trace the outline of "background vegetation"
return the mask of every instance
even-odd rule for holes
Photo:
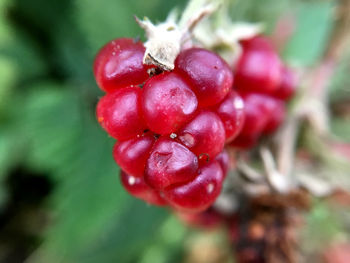
[[[191,261],[189,254],[195,240],[201,234],[184,226],[165,209],[151,207],[127,195],[119,184],[118,168],[112,159],[111,151],[114,139],[108,138],[96,122],[94,112],[97,100],[103,94],[96,86],[92,73],[93,58],[99,48],[109,40],[119,37],[143,37],[143,33],[134,21],[133,15],[147,16],[153,21],[162,21],[173,7],[183,8],[186,1],[132,0],[0,0],[0,262],[62,262],[106,263],[113,262],[137,262],[146,263]],[[296,15],[296,28],[294,34],[283,51],[284,59],[293,65],[305,67],[314,65],[322,53],[333,24],[333,1],[271,0],[239,0],[232,5],[231,13],[234,20],[261,21],[266,23],[268,32],[273,32],[276,21],[283,14]],[[336,235],[346,235],[340,219],[329,211],[326,204],[317,204],[307,219],[310,227],[305,232],[307,236],[318,235],[314,239],[320,242],[312,248],[316,250]],[[331,90],[332,104],[350,97],[348,87],[350,83],[348,59],[344,53],[344,60],[339,66]],[[334,118],[332,129],[341,137],[350,140],[350,123]],[[220,232],[209,235],[218,244],[225,250],[224,235]]]

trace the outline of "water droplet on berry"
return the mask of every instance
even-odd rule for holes
[[[207,185],[207,190],[208,194],[212,193],[214,190],[214,185],[215,184],[211,183]]]
[[[136,181],[136,178],[132,176],[129,176],[128,180],[128,184],[130,185],[134,185]]]
[[[242,99],[238,98],[237,97],[234,101],[234,105],[236,109],[242,109],[244,108],[244,104]]]

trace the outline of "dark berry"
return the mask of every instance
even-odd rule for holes
[[[182,80],[180,76],[175,73],[165,73],[153,77],[147,81],[143,88],[142,107],[145,120],[148,126],[152,131],[163,135],[173,133],[193,116],[198,104],[196,96],[187,84]]]
[[[243,45],[243,51],[235,67],[235,86],[241,91],[248,92],[254,92],[270,94],[274,93],[279,87],[281,80],[281,62],[276,52],[272,49],[267,47],[267,45],[263,45],[254,42],[261,42],[261,38],[254,38],[245,45]]]
[[[194,212],[198,212],[203,211],[209,207],[216,199],[220,193],[222,185],[223,178],[222,169],[216,160],[202,166],[198,169],[198,173],[197,177],[193,180],[185,184],[181,185],[174,186],[167,188],[164,192],[164,198],[168,201],[170,205],[179,210]]]
[[[232,141],[240,132],[243,127],[245,115],[244,114],[244,103],[242,98],[234,91],[230,91],[230,92],[222,102],[216,107],[215,111],[222,121],[224,125],[226,137],[226,142]]]
[[[230,145],[231,146],[238,149],[249,149],[256,145],[257,141],[258,143],[259,135],[261,134],[252,134],[244,135],[246,134],[241,134],[237,136],[236,139],[231,142]]]
[[[147,185],[142,177],[135,177],[127,174],[123,171],[120,172],[120,177],[122,184],[127,191],[132,195],[138,198],[143,200],[148,203],[155,205],[166,205],[166,201],[160,196],[159,192],[156,191]]]
[[[133,138],[126,141],[118,142],[115,145],[113,151],[113,156],[116,162],[126,173],[135,177],[143,177],[146,163],[155,140],[154,136],[151,134],[146,134],[146,135],[138,137]]]
[[[218,116],[214,113],[207,110],[202,110],[193,120],[187,124],[179,131],[178,136],[179,140],[194,153],[199,157],[206,156],[210,159],[214,158],[218,154],[222,151],[224,145],[225,139],[225,131],[224,126],[222,122]]]
[[[110,92],[120,88],[143,83],[148,78],[147,67],[143,65],[143,57],[145,49],[141,42],[136,42],[132,39],[126,38],[119,38],[108,43],[100,50],[95,59],[94,66],[94,74],[98,85],[103,91]]]
[[[180,53],[175,62],[175,71],[177,71],[190,83],[192,88],[198,97],[199,105],[203,107],[206,106],[211,106],[217,104],[224,98],[231,88],[233,83],[233,75],[229,67],[221,57],[211,51],[199,48],[192,48],[183,51]]]
[[[141,89],[137,87],[127,87],[108,94],[101,98],[97,106],[97,117],[98,121],[108,134],[118,140],[123,140],[131,138],[143,132],[147,128],[141,116],[141,112],[139,104]]]
[[[192,180],[196,176],[196,172],[198,168],[198,158],[189,150],[186,147],[175,141],[167,138],[160,138],[155,144],[146,165],[145,178],[146,182],[152,187],[156,189],[162,189],[173,184],[183,183]]]

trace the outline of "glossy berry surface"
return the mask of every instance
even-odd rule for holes
[[[280,100],[276,99],[277,100],[273,100],[274,104],[271,109],[271,113],[269,116],[269,118],[263,130],[263,133],[266,134],[270,134],[276,131],[281,125],[285,118],[286,112],[284,102]]]
[[[142,43],[128,38],[117,39],[108,43],[99,51],[94,64],[94,73],[98,86],[107,93],[98,103],[96,112],[98,121],[108,134],[117,140],[113,150],[113,157],[121,169],[120,179],[124,188],[132,195],[152,204],[169,206],[173,209],[193,213],[201,213],[213,205],[221,190],[224,179],[232,166],[234,150],[230,150],[230,155],[224,150],[225,144],[230,143],[236,147],[250,147],[257,143],[261,136],[276,131],[285,117],[285,101],[290,97],[295,86],[294,79],[288,68],[282,65],[278,55],[265,38],[256,37],[242,42],[243,52],[233,70],[220,56],[211,51],[200,48],[190,48],[181,51],[175,61],[175,68],[171,71],[163,71],[155,66],[143,66],[144,47]],[[206,218],[213,219],[204,213],[186,217],[191,221],[207,224]]]
[[[132,195],[140,199],[141,199],[150,204],[157,205],[166,205],[166,201],[160,196],[159,192],[156,191],[150,187],[146,184],[143,178],[137,177],[136,177],[129,175],[123,171],[121,171],[120,174],[120,179],[122,184],[127,191]]]
[[[285,102],[291,98],[295,91],[296,83],[296,78],[294,72],[290,70],[287,66],[283,65],[279,58],[277,53],[266,37],[258,36],[247,40],[241,41],[243,51],[235,66],[235,87],[243,98],[245,106],[244,111],[245,119],[243,127],[241,131],[238,135],[229,145],[241,149],[248,149],[257,144],[260,138],[264,135],[270,135],[278,130],[285,118],[286,112]]]
[[[276,91],[273,95],[275,97],[286,101],[290,99],[294,94],[296,89],[297,81],[296,77],[293,71],[290,69],[286,67],[282,67],[282,77],[280,85]]]
[[[140,104],[139,102],[141,93],[141,89],[137,87],[128,87],[126,88],[120,89],[112,93],[109,93],[102,97],[98,103],[96,112],[98,121],[102,127],[106,130],[108,134],[118,140],[123,140],[131,138],[143,132],[147,128],[141,115]]]
[[[132,85],[142,84],[148,77],[147,71],[147,67],[143,65],[143,57],[145,49],[142,43],[129,38],[119,38],[108,43],[100,50],[95,59],[93,68],[95,77],[98,85],[101,89],[107,92],[111,92],[118,89]]]
[[[199,48],[191,48],[183,51],[179,54],[175,62],[175,70],[189,82],[193,90],[196,94],[198,98],[199,104],[201,107],[214,105],[220,102],[227,94],[231,88],[233,83],[233,75],[230,68],[222,58],[216,54],[208,50]]]
[[[166,138],[160,138],[153,147],[152,152],[147,162],[145,174],[145,180],[150,186],[156,189],[162,189],[171,185],[190,181],[195,177],[198,167],[198,159],[188,148],[173,140]]]
[[[153,77],[147,81],[143,88],[142,107],[145,120],[148,126],[152,131],[163,135],[173,133],[178,129],[192,117],[197,107],[198,102],[195,94],[177,73],[164,73]]]
[[[197,177],[193,180],[185,184],[177,186],[170,187],[164,191],[164,198],[174,207],[180,210],[186,211],[197,212],[203,211],[209,207],[215,200],[221,191],[223,176],[222,170],[220,166],[216,160],[204,165],[199,168]]]
[[[223,123],[225,131],[226,141],[227,142],[231,141],[239,134],[243,127],[244,123],[245,116],[244,109],[244,102],[242,98],[234,91],[230,91],[230,92],[220,104],[216,107],[215,112],[220,118]]]
[[[253,147],[262,135],[267,135],[271,134],[277,130],[285,119],[285,103],[281,100],[271,96],[262,94],[252,93],[244,93],[243,96],[245,104],[245,121],[241,133],[234,140],[230,145],[238,148],[245,149]]]
[[[150,134],[146,134],[146,135],[138,137],[133,138],[128,140],[116,143],[113,150],[113,156],[115,160],[119,165],[126,173],[135,177],[142,177],[144,174],[145,167],[150,154],[150,152],[155,141],[154,135]]]
[[[276,52],[266,43],[260,38],[253,38],[245,43],[243,46],[243,51],[236,65],[235,78],[235,85],[240,91],[249,92],[266,93],[273,94],[278,88],[281,81],[281,62]]]
[[[217,155],[215,159],[219,164],[223,172],[223,176],[224,178],[226,177],[229,170],[230,162],[230,158],[228,152],[225,150],[224,150],[219,154]]]
[[[278,129],[285,118],[285,103],[294,93],[296,84],[294,72],[282,64],[276,52],[266,38],[259,36],[241,42],[243,51],[233,70],[228,65],[222,58],[213,52],[200,48],[190,48],[181,51],[175,61],[174,71],[166,72],[156,68],[148,74],[150,67],[142,64],[145,49],[142,43],[126,38],[117,39],[110,42],[101,49],[95,60],[94,69],[96,80],[101,89],[107,93],[98,103],[96,112],[98,121],[108,134],[118,140],[113,149],[113,157],[121,169],[120,179],[124,188],[132,195],[149,203],[157,205],[166,205],[181,212],[184,218],[190,222],[206,225],[210,225],[213,218],[210,213],[201,213],[212,205],[220,193],[224,179],[232,166],[234,150],[229,153],[224,149],[225,143],[240,149],[248,149],[257,144],[261,136],[271,134]]]
[[[224,126],[222,122],[218,116],[214,113],[207,110],[203,110],[190,122],[186,125],[179,131],[178,136],[179,141],[183,144],[200,158],[204,156],[207,158],[211,159],[213,158],[222,151],[225,141],[225,131]]]
[[[167,204],[174,208],[189,211],[201,211],[211,205],[219,193],[222,185],[223,175],[227,170],[226,155],[222,154],[215,158],[222,151],[226,141],[236,136],[242,126],[243,103],[238,94],[230,92],[233,82],[233,74],[226,62],[213,52],[198,48],[192,48],[181,52],[176,60],[175,69],[171,72],[154,71],[152,77],[147,74],[147,67],[142,65],[144,49],[142,45],[129,39],[120,39],[108,43],[100,52],[95,60],[94,71],[98,85],[107,93],[97,104],[97,119],[108,134],[118,140],[113,150],[113,157],[122,170],[121,177],[123,185],[129,193],[150,203],[164,204],[163,195],[170,194],[175,202]],[[188,204],[182,203],[178,194],[186,188],[186,195],[192,198]]]
[[[243,128],[241,132],[242,135],[259,135],[263,130],[265,126],[269,120],[272,109],[275,105],[274,100],[267,96],[260,94],[250,93],[244,95],[245,109],[244,107],[245,115],[245,120]]]

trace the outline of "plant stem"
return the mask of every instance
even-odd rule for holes
[[[327,113],[328,94],[327,90],[329,86],[337,64],[344,53],[350,42],[350,0],[340,0],[337,7],[338,13],[338,18],[334,26],[330,39],[323,57],[319,65],[304,72],[304,78],[306,81],[306,88],[300,98],[295,104],[289,118],[282,129],[278,139],[278,146],[277,155],[278,169],[280,173],[286,176],[291,176],[295,153],[297,138],[299,134],[301,125],[306,119],[310,121],[312,127],[317,136],[328,136],[328,118]],[[317,105],[312,109],[309,105]]]

